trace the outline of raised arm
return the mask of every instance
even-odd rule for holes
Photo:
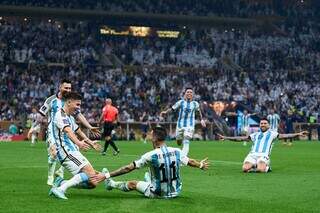
[[[218,134],[218,135],[222,140],[226,140],[239,141],[250,141],[250,136],[240,136],[230,137]]]
[[[308,133],[308,131],[301,131],[303,132],[288,134],[279,134],[278,139],[285,139],[294,138],[300,136],[306,136]]]

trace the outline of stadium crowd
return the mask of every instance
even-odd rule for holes
[[[202,16],[213,16],[236,17],[272,16],[309,17],[319,16],[319,12],[315,8],[320,4],[315,0],[311,1],[295,0],[297,1],[281,0],[249,0],[203,0],[199,1],[187,0],[174,0],[176,1],[159,0],[155,1],[151,0],[128,0],[124,1],[110,0],[106,1],[98,0],[72,0],[68,1],[58,0],[51,0],[47,1],[41,0],[0,0],[0,4],[7,5],[32,6],[39,7],[77,9],[102,10],[116,12],[135,12],[157,14],[191,15]]]
[[[204,101],[222,100],[242,102],[255,112],[264,116],[273,105],[279,113],[286,113],[290,109],[299,113],[301,120],[306,120],[309,115],[319,112],[319,84],[320,54],[319,27],[311,23],[301,26],[292,27],[283,25],[280,32],[272,34],[257,31],[222,30],[210,29],[196,31],[188,28],[177,40],[171,39],[127,37],[115,37],[109,36],[102,38],[93,33],[89,28],[80,24],[62,25],[46,21],[1,20],[0,31],[0,75],[1,87],[0,120],[14,120],[29,113],[33,105],[39,107],[46,97],[54,93],[61,78],[71,78],[74,88],[84,94],[83,110],[91,122],[97,121],[105,97],[111,96],[121,111],[121,121],[138,121],[143,111],[147,111],[151,120],[157,120],[160,109],[175,102],[179,97],[184,87],[188,85],[195,87],[196,99]],[[138,71],[122,68],[114,69],[99,65],[100,55],[114,53],[124,64],[137,66]]]

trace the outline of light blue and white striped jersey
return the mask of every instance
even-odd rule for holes
[[[136,168],[141,168],[148,165],[151,176],[151,182],[152,186],[151,190],[155,195],[166,198],[170,198],[178,196],[182,188],[182,184],[180,174],[180,164],[187,165],[189,160],[187,156],[183,155],[181,150],[177,148],[167,147],[165,144],[161,147],[153,150],[145,154],[138,160],[134,161]]]
[[[197,101],[193,101],[179,100],[179,101],[175,103],[172,107],[172,108],[174,111],[178,109],[179,109],[179,115],[177,123],[177,127],[180,128],[186,127],[193,128],[194,130],[195,124],[195,111],[200,111],[199,103]]]
[[[64,160],[67,156],[70,151],[79,151],[79,149],[77,145],[73,143],[66,133],[62,130],[68,126],[72,129],[73,132],[76,132],[79,128],[75,121],[74,117],[66,114],[63,110],[64,109],[59,109],[58,111],[52,119],[53,128],[52,129],[52,133],[54,142],[56,146],[57,154],[57,156],[60,162]]]
[[[271,153],[273,142],[278,136],[278,132],[274,131],[269,129],[270,130],[264,131],[266,132],[259,131],[251,134],[250,137],[253,143],[251,150],[251,153],[255,153],[268,155],[268,157]]]
[[[269,114],[267,117],[268,120],[270,125],[270,129],[273,130],[278,131],[279,121],[280,123],[280,117],[279,115],[275,113],[276,114]]]
[[[251,115],[252,114],[248,114],[244,115],[246,114],[241,114],[241,119],[242,123],[241,121],[242,127],[243,128],[248,128],[249,126],[249,119]]]
[[[48,98],[47,98],[45,102],[42,106],[39,111],[39,113],[46,117],[47,117],[48,121],[47,134],[47,142],[49,143],[53,142],[53,137],[52,133],[53,125],[51,121],[55,116],[55,115],[64,105],[64,101],[61,99],[56,95],[53,95]]]

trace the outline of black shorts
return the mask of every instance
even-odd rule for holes
[[[111,133],[114,128],[114,124],[110,122],[106,122],[104,123],[104,127],[103,136],[102,134],[103,138],[104,138],[108,136],[111,136]]]

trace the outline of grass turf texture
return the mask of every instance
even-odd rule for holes
[[[125,193],[117,190],[105,191],[103,184],[92,190],[70,189],[67,194],[69,200],[65,201],[56,199],[48,196],[49,188],[46,184],[47,172],[47,157],[44,143],[39,143],[32,147],[27,142],[15,143],[4,143],[0,142],[0,212],[96,212],[187,212],[320,212],[320,142],[297,142],[291,147],[286,147],[279,143],[275,144],[271,157],[273,172],[266,174],[259,174],[255,173],[245,174],[241,172],[242,161],[250,149],[250,144],[243,147],[242,143],[226,142],[192,142],[190,146],[190,156],[199,159],[208,156],[211,163],[211,168],[205,172],[198,169],[183,167],[181,171],[183,186],[181,196],[172,200],[156,199],[147,199],[137,192],[129,192]],[[113,156],[109,148],[107,156],[102,156],[98,153],[91,151],[84,153],[98,171],[107,166],[111,171],[134,160],[152,148],[151,144],[144,144],[140,142],[117,142],[121,152],[118,156]],[[115,180],[127,180],[134,179],[142,181],[145,169],[140,169],[126,175],[115,178]],[[169,145],[176,146],[174,142],[168,142]]]

